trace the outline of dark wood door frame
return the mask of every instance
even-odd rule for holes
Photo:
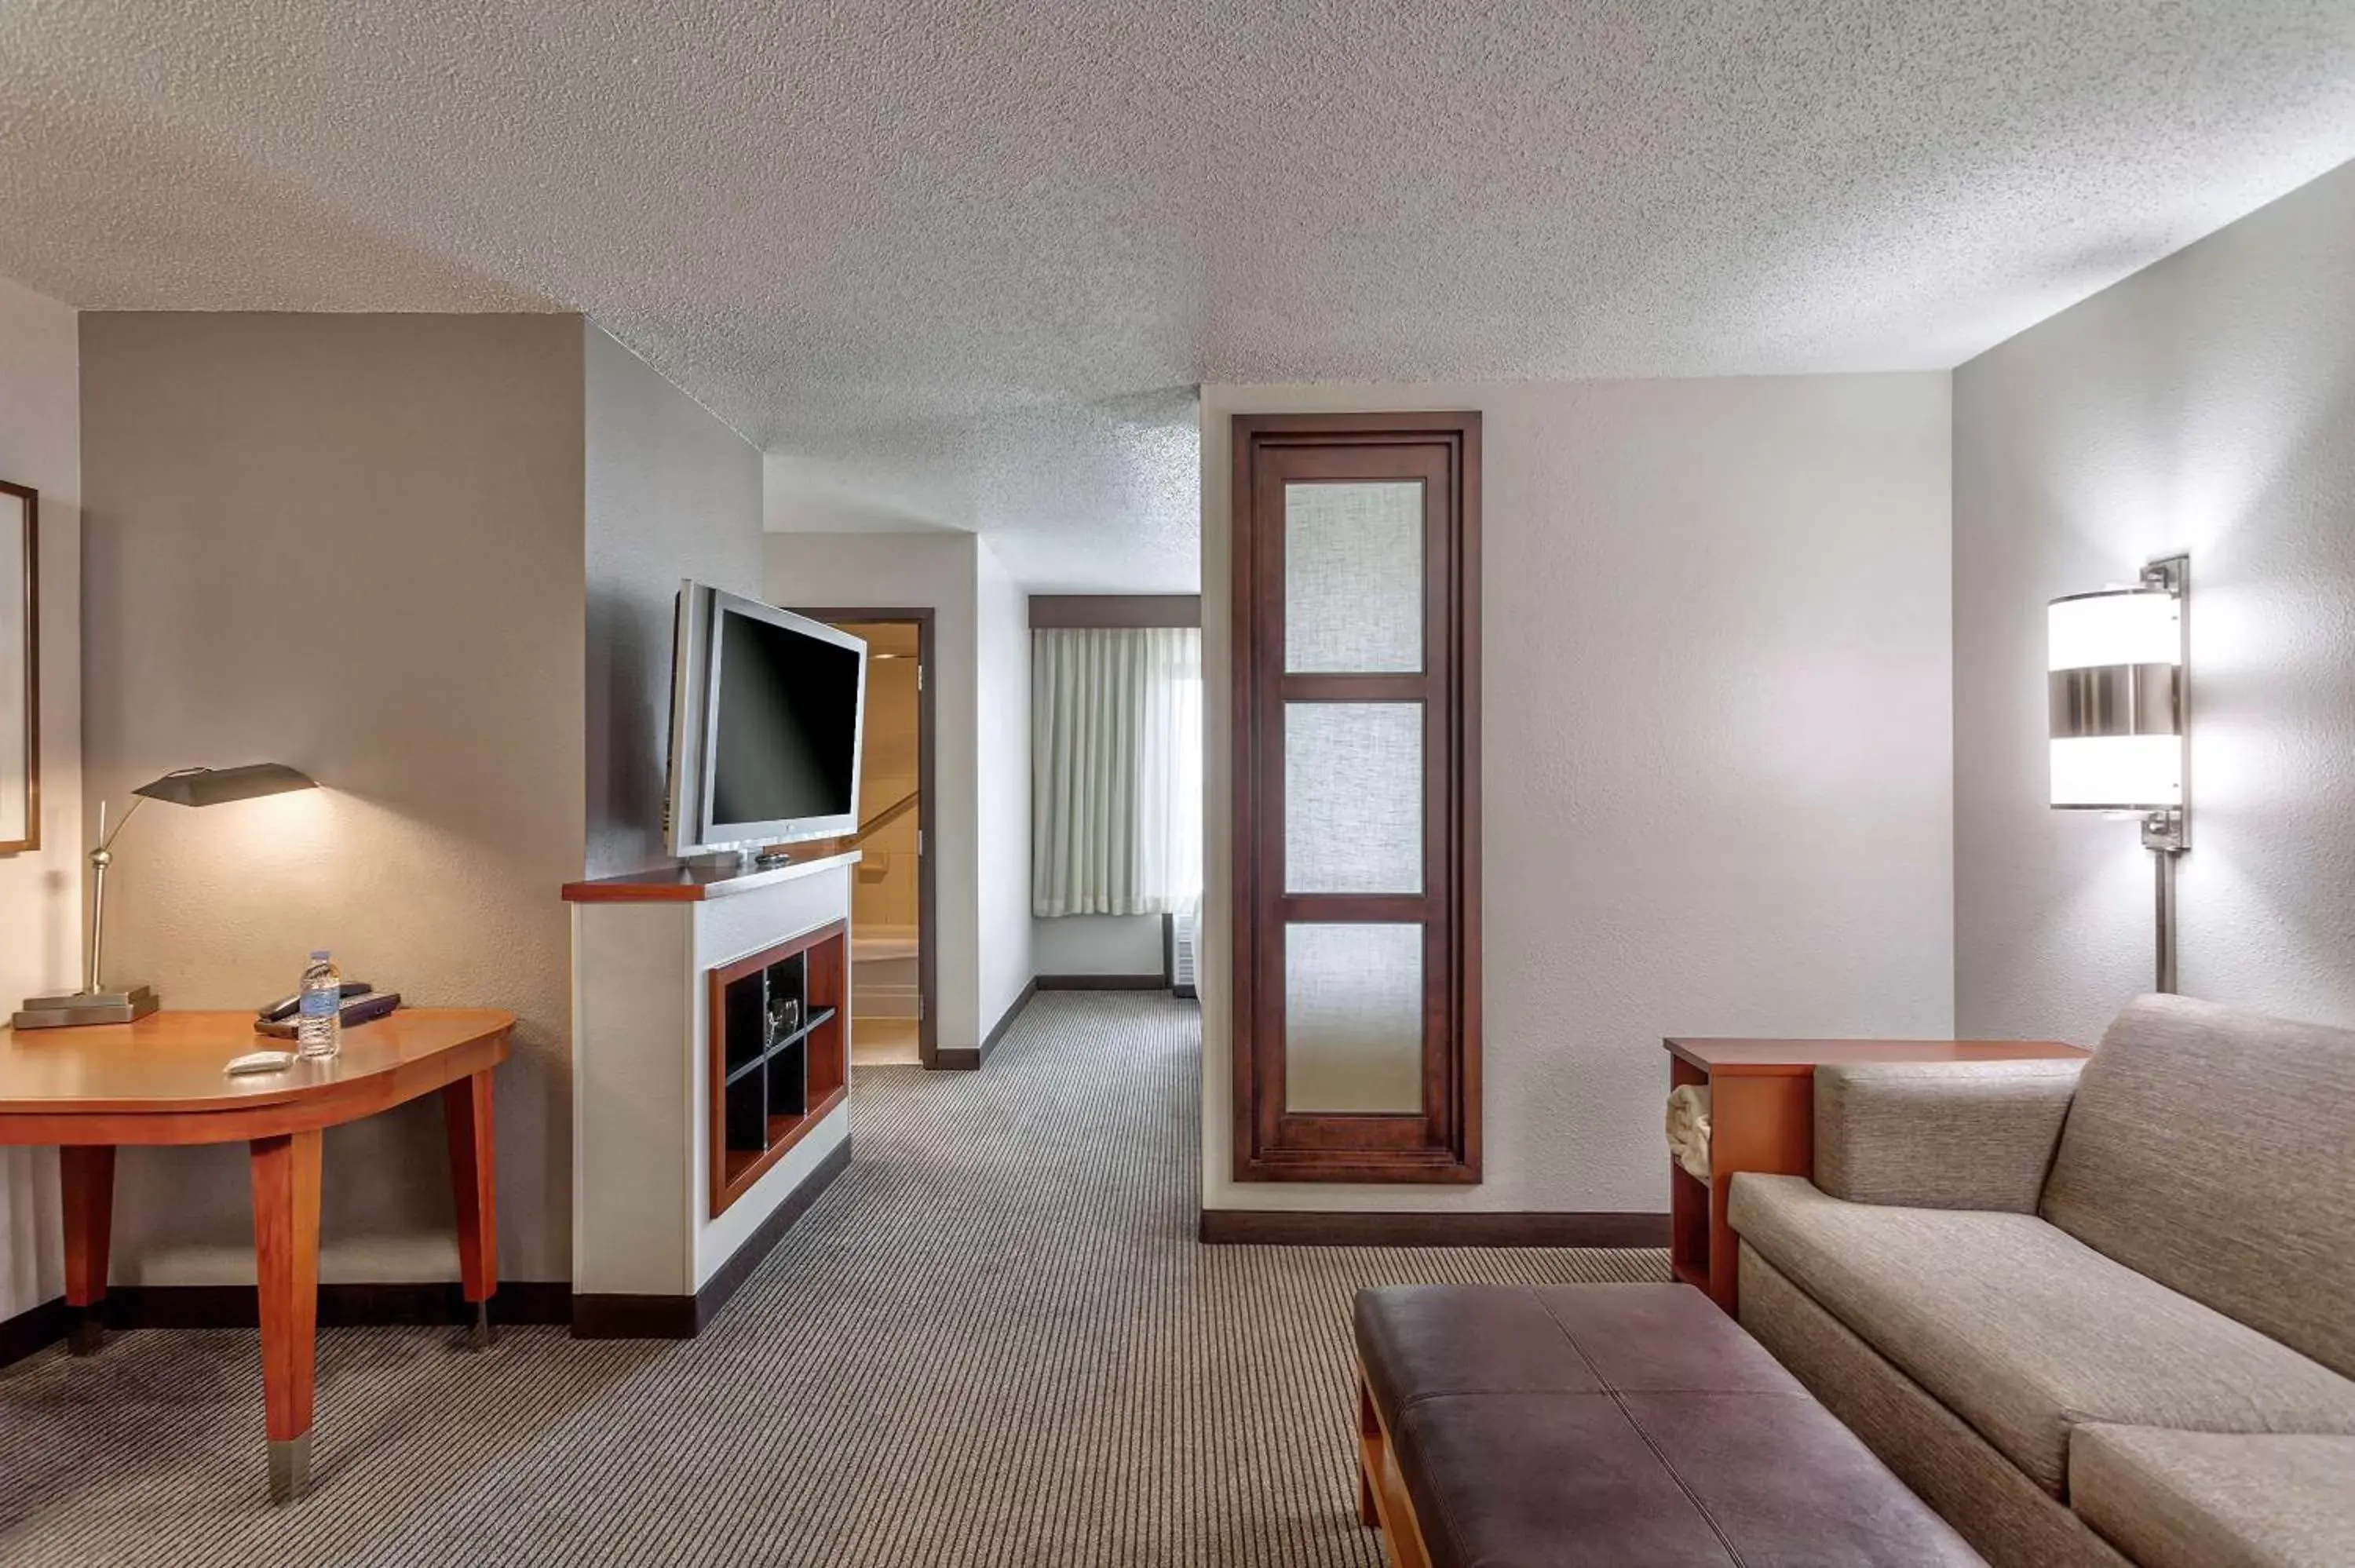
[[[1232,1166],[1235,1181],[1477,1183],[1482,1175],[1479,838],[1479,623],[1480,414],[1455,412],[1234,416],[1232,422],[1231,563],[1232,906]],[[1411,701],[1425,705],[1425,873],[1419,895],[1289,894],[1283,885],[1282,722],[1287,703]],[[1422,481],[1425,493],[1424,664],[1417,674],[1287,673],[1284,668],[1284,498],[1286,482]],[[1291,1113],[1285,1104],[1284,941],[1287,923],[1326,921],[1412,922],[1424,929],[1423,1091],[1421,1113]]]
[[[892,623],[914,623],[918,629],[918,719],[919,935],[919,1060],[926,1069],[937,1069],[939,1013],[938,989],[937,852],[936,728],[935,611],[930,608],[794,608],[794,612],[830,624],[847,627]],[[853,1039],[856,1033],[855,957],[851,988]]]
[[[40,848],[41,698],[39,597],[39,509],[37,490],[0,480],[0,493],[16,497],[24,507],[23,572],[24,661],[23,664],[26,775],[25,833],[20,839],[0,842],[0,854],[32,851]]]

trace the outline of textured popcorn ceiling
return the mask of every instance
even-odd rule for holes
[[[2355,4],[2348,0],[1817,0],[1230,5],[1142,0],[1026,4],[391,0],[364,5],[287,0],[11,1],[0,7],[0,272],[86,308],[581,309],[775,454],[775,526],[977,526],[1034,586],[1178,587],[1191,582],[1195,505],[1189,385],[1205,380],[1550,378],[1948,366],[2355,154]]]

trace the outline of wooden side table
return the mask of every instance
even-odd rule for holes
[[[98,1315],[107,1284],[116,1147],[248,1142],[250,1149],[272,1499],[283,1504],[307,1489],[313,1412],[323,1130],[438,1091],[443,1105],[455,1190],[464,1295],[476,1308],[478,1342],[487,1337],[487,1305],[496,1287],[492,1075],[507,1054],[513,1015],[496,1011],[413,1009],[346,1030],[342,1053],[329,1063],[299,1062],[284,1074],[229,1077],[221,1069],[230,1058],[282,1043],[255,1036],[251,1013],[161,1012],[134,1022],[0,1034],[0,1145],[59,1145],[69,1302],[82,1314],[74,1332],[78,1354],[96,1349]]]
[[[1742,1171],[1813,1176],[1813,1074],[1817,1065],[1872,1063],[2074,1059],[2091,1054],[2081,1047],[2048,1041],[1833,1040],[1668,1037],[1663,1043],[1670,1056],[1670,1086],[1704,1086],[1710,1090],[1710,1178],[1706,1186],[1671,1160],[1671,1267],[1675,1277],[1704,1290],[1730,1315],[1737,1311],[1737,1238],[1726,1220],[1732,1176]]]

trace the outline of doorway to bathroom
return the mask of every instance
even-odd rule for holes
[[[848,843],[863,855],[854,871],[851,950],[852,1059],[855,1065],[934,1065],[937,1022],[932,818],[933,695],[927,677],[932,666],[933,622],[931,609],[815,609],[805,612],[867,641],[868,652],[860,759],[858,829]]]

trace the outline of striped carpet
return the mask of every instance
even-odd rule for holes
[[[1163,994],[1042,993],[979,1075],[865,1070],[854,1094],[855,1158],[700,1340],[686,1344],[580,1343],[555,1330],[509,1330],[488,1356],[457,1355],[437,1330],[331,1330],[322,1334],[315,1495],[289,1511],[263,1503],[257,1348],[251,1332],[127,1333],[89,1362],[50,1351],[0,1372],[0,1562],[13,1565],[351,1563],[397,1568],[497,1564],[824,1564],[844,1568],[943,1568],[957,1564],[1296,1564],[1376,1568],[1379,1546],[1356,1522],[1346,1316],[1351,1290],[1375,1281],[1653,1279],[1666,1273],[1659,1252],[1201,1247],[1193,1239],[1199,1190],[1198,1012]]]

